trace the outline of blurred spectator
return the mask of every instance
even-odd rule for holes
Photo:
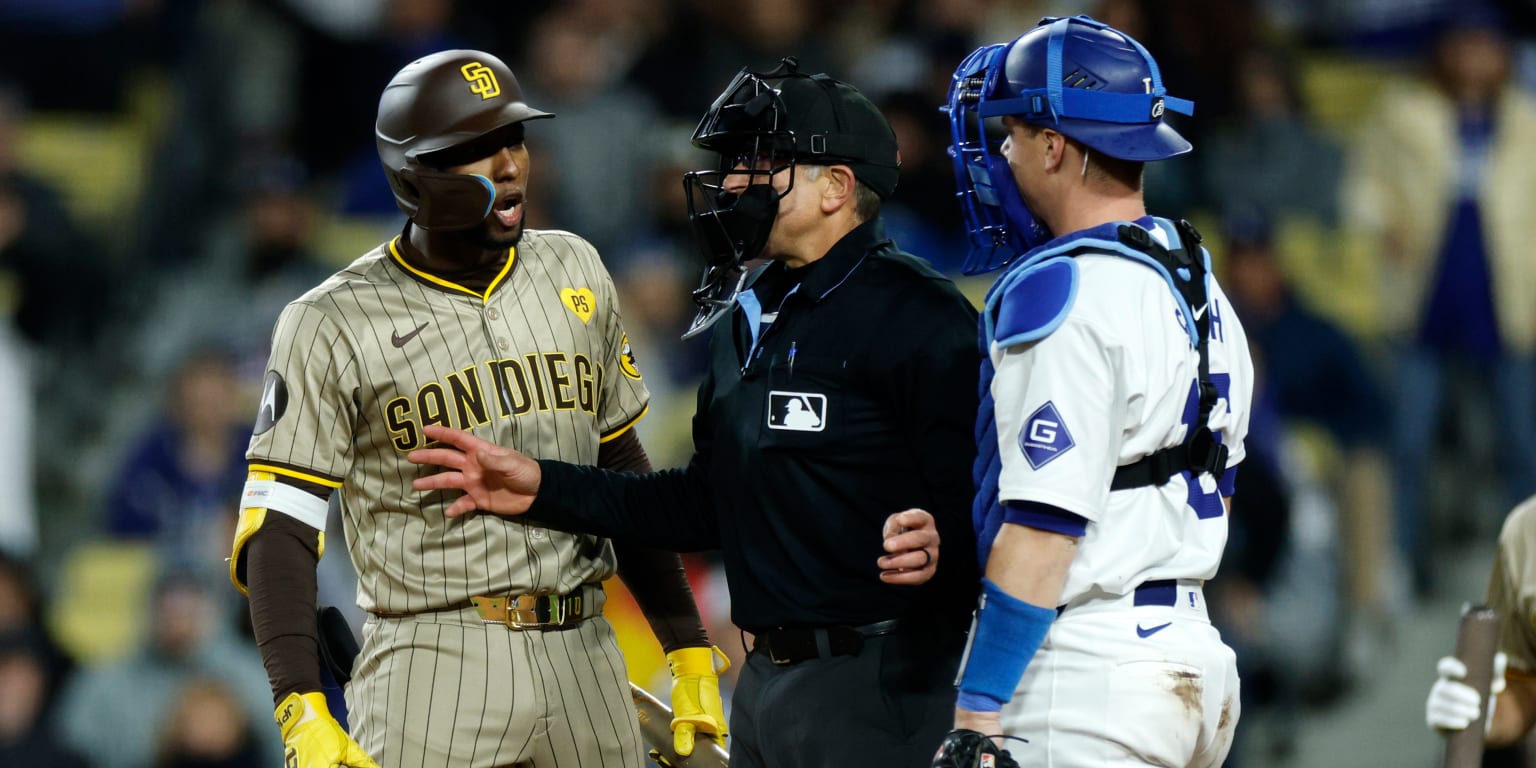
[[[205,678],[221,681],[238,696],[241,715],[253,732],[269,736],[260,740],[264,765],[282,765],[281,745],[268,714],[272,705],[266,674],[255,649],[237,640],[229,631],[208,591],[208,587],[187,572],[171,570],[162,577],[150,598],[149,635],[141,648],[120,662],[80,670],[64,691],[57,718],[62,738],[69,746],[85,754],[98,768],[146,768],[155,762],[158,737],[157,724],[166,723],[182,705],[188,681]]]
[[[1447,458],[1436,438],[1446,402],[1448,373],[1472,371],[1483,401],[1492,403],[1496,434],[1483,437],[1483,454],[1493,454],[1506,496],[1490,508],[1506,510],[1536,487],[1536,296],[1536,262],[1528,246],[1529,220],[1536,201],[1536,101],[1509,83],[1510,46],[1490,16],[1469,15],[1446,27],[1432,55],[1429,79],[1390,88],[1362,130],[1345,191],[1346,220],[1373,251],[1380,276],[1380,323],[1396,356],[1392,445],[1398,510],[1398,544],[1421,594],[1432,586],[1425,485],[1435,459]],[[1457,488],[1458,516],[1475,512],[1476,494]]]
[[[27,115],[17,90],[0,83],[0,316],[9,315],[28,343],[64,350],[82,345],[108,316],[107,287],[113,283],[109,263],[98,244],[91,242],[71,216],[56,189],[22,169],[18,151],[22,125]]]
[[[455,0],[371,0],[361,2],[331,2],[329,6],[358,8],[382,4],[378,25],[343,33],[340,28],[312,24],[316,19],[307,11],[300,15],[300,60],[292,85],[297,91],[297,111],[284,142],[295,148],[305,166],[323,175],[346,168],[363,169],[362,157],[371,157],[377,166],[372,135],[379,94],[396,71],[413,60],[435,51],[469,47],[469,40],[454,26]],[[314,5],[288,0],[292,7]]]
[[[240,381],[256,386],[264,372],[271,329],[284,306],[337,271],[313,250],[317,211],[306,187],[308,178],[304,168],[293,158],[279,155],[253,160],[243,177],[247,180],[239,210],[213,225],[198,260],[180,273],[175,281],[155,287],[150,315],[134,327],[134,364],[149,372],[168,370],[197,349],[218,348],[229,358]]]
[[[574,231],[593,243],[612,269],[618,252],[636,233],[645,231],[653,210],[649,184],[656,161],[656,148],[663,125],[654,103],[645,93],[621,80],[624,64],[604,46],[605,37],[588,27],[573,7],[554,11],[536,22],[532,42],[519,76],[531,104],[556,115],[555,120],[529,128],[528,142],[541,153],[529,176],[530,215],[537,215],[537,226]]]
[[[236,498],[247,474],[244,454],[249,433],[249,412],[226,355],[206,350],[189,356],[169,380],[160,420],[136,440],[109,494],[104,518],[108,532],[117,537],[153,541],[169,564],[197,568],[216,583],[221,581],[234,523],[229,500]]]
[[[0,73],[9,73],[21,81],[31,102],[40,109],[103,112],[117,112],[124,108],[128,81],[148,52],[140,44],[144,30],[152,26],[163,0],[6,0],[0,3]]]
[[[186,683],[162,725],[161,742],[153,768],[260,768],[271,764],[263,761],[251,724],[242,711],[242,704],[222,681],[195,677]]]
[[[1390,628],[1394,613],[1387,590],[1392,534],[1385,428],[1386,414],[1381,390],[1356,343],[1338,327],[1311,309],[1290,288],[1274,250],[1272,220],[1255,207],[1228,214],[1226,228],[1227,249],[1223,284],[1242,317],[1256,359],[1262,362],[1264,398],[1288,431],[1308,424],[1322,429],[1329,441],[1321,450],[1336,459],[1316,462],[1314,482],[1324,489],[1338,517],[1339,549],[1336,553],[1343,574],[1342,596],[1348,609],[1347,643],[1355,644],[1349,663],[1364,663],[1376,648],[1371,647]]]
[[[35,629],[0,630],[0,765],[17,767],[80,768],[88,765],[83,758],[60,743],[51,729],[48,710],[52,690],[48,646]]]
[[[39,535],[35,501],[34,424],[35,403],[29,354],[18,337],[4,323],[0,314],[0,412],[6,414],[0,421],[0,553],[26,558],[31,557],[38,545]]]
[[[949,141],[949,124],[932,99],[914,92],[899,92],[886,97],[880,105],[896,134],[901,160],[900,179],[892,196],[881,205],[888,235],[905,250],[929,261],[935,268],[952,275],[957,274],[968,245],[961,226],[961,208],[955,201],[954,169],[945,149]]]
[[[1335,223],[1342,166],[1342,150],[1312,124],[1303,99],[1295,63],[1279,49],[1260,49],[1245,52],[1240,59],[1237,108],[1233,118],[1215,130],[1200,155],[1210,196],[1225,207],[1249,207],[1277,220],[1288,214],[1306,214],[1327,226]]]
[[[1223,568],[1220,578],[1212,581],[1208,598],[1212,611],[1212,620],[1236,654],[1241,681],[1241,712],[1250,721],[1262,713],[1278,712],[1281,718],[1292,718],[1298,697],[1296,676],[1283,669],[1274,652],[1275,639],[1270,631],[1269,596],[1280,570],[1279,563],[1290,545],[1291,493],[1277,459],[1279,434],[1268,389],[1261,387],[1255,394],[1255,412],[1246,444],[1248,454],[1238,475],[1229,518],[1230,530],[1224,559],[1233,567]],[[1238,728],[1237,743],[1244,742],[1248,729]],[[1234,745],[1232,755],[1241,755],[1250,751]],[[1227,768],[1236,768],[1238,757],[1229,758]],[[1272,753],[1279,743],[1266,745]]]
[[[693,452],[690,422],[694,407],[694,392],[706,366],[707,346],[705,339],[685,340],[680,337],[694,317],[696,308],[690,294],[697,285],[704,266],[694,241],[682,180],[684,173],[713,165],[715,158],[691,145],[692,125],[675,124],[661,128],[656,141],[656,164],[644,192],[652,201],[653,215],[643,230],[636,230],[621,247],[604,258],[611,262],[633,354],[651,392],[650,412],[637,427],[655,467],[682,466]]]
[[[734,3],[711,0],[665,0],[653,13],[656,23],[650,33],[651,43],[636,55],[625,78],[655,100],[664,113],[672,117],[689,121],[690,129],[702,109],[708,105],[736,71],[746,64],[767,67],[772,66],[774,60],[758,61],[755,57],[736,60],[706,58],[703,49],[717,47],[725,18],[734,12]],[[528,62],[532,66],[538,66],[539,62]]]
[[[60,647],[44,622],[44,597],[37,587],[32,573],[24,561],[0,552],[0,634],[24,634],[30,637],[29,643],[41,649],[46,667],[45,690],[48,694],[44,709],[52,709],[58,690],[75,669],[74,660]]]

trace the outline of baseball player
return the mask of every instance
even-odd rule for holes
[[[1235,657],[1208,620],[1201,584],[1215,575],[1227,535],[1227,506],[1247,427],[1253,376],[1245,336],[1191,227],[1146,215],[1141,185],[1143,163],[1187,153],[1192,146],[1161,119],[1165,110],[1191,113],[1193,104],[1167,95],[1154,59],[1133,39],[1088,17],[1050,18],[1010,43],[986,46],[972,53],[956,71],[948,105],[954,138],[952,151],[973,247],[964,269],[973,274],[1007,266],[987,296],[981,328],[989,355],[983,362],[975,514],[984,580],[959,685],[954,732],[946,737],[933,765],[970,766],[1001,757],[987,735],[1025,739],[1004,744],[1024,766],[1218,766],[1229,750],[1239,708]],[[984,121],[999,118],[1006,137],[1000,147],[988,139]]]
[[[594,248],[574,234],[523,228],[530,163],[523,122],[554,116],[526,105],[512,72],[492,54],[457,49],[423,57],[397,72],[381,96],[376,131],[378,149],[397,202],[410,219],[402,232],[290,304],[276,323],[230,565],[232,579],[250,598],[255,633],[278,701],[276,714],[291,766],[641,766],[644,758],[624,664],[603,610],[603,581],[621,567],[669,657],[678,752],[689,753],[696,733],[726,734],[714,663],[677,556],[615,546],[608,540],[490,516],[452,520],[442,515],[442,498],[411,489],[422,472],[404,457],[424,445],[423,426],[451,424],[540,456],[645,472],[650,465],[631,427],[645,414],[648,392],[629,352],[613,285]],[[357,665],[346,691],[352,730],[347,734],[325,709],[317,657],[314,566],[323,549],[327,498],[338,493],[361,607],[369,612]]]
[[[1536,496],[1521,502],[1507,517],[1499,537],[1497,554],[1489,584],[1486,604],[1504,617],[1490,690],[1489,715],[1485,721],[1487,745],[1504,746],[1518,742],[1536,725]],[[1452,655],[1437,661],[1437,678],[1426,701],[1426,722],[1431,729],[1460,732],[1480,716],[1482,703],[1474,689],[1462,681],[1468,672],[1464,663]]]

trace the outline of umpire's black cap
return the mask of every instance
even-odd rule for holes
[[[780,87],[787,126],[795,134],[796,156],[801,162],[821,165],[846,164],[852,168],[856,177],[883,198],[888,198],[897,186],[900,160],[895,133],[886,118],[872,102],[853,86],[824,74],[817,74],[802,78],[785,78]]]

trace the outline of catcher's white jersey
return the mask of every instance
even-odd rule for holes
[[[1059,603],[1065,605],[1100,592],[1121,596],[1143,582],[1166,579],[1207,579],[1216,573],[1229,528],[1220,497],[1230,494],[1234,468],[1225,474],[1220,490],[1211,475],[1201,475],[1191,488],[1187,473],[1178,473],[1162,486],[1109,491],[1115,470],[1160,449],[1181,444],[1198,416],[1198,354],[1185,330],[1183,314],[1168,283],[1156,270],[1121,256],[1088,254],[1075,256],[1080,273],[1076,297],[1062,325],[1040,341],[1004,348],[993,342],[989,353],[996,373],[991,383],[1000,455],[999,500],[1040,502],[1080,515],[1089,521]],[[1208,281],[1210,324],[1209,346],[1210,375],[1221,396],[1208,421],[1229,451],[1228,468],[1242,461],[1253,388],[1253,372],[1245,333],[1215,279]],[[1151,235],[1166,247],[1170,243],[1155,226]]]

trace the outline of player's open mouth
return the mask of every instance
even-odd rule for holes
[[[503,197],[499,200],[494,210],[495,217],[504,227],[515,227],[521,222],[523,210],[522,205],[523,200],[521,194],[514,194]]]

